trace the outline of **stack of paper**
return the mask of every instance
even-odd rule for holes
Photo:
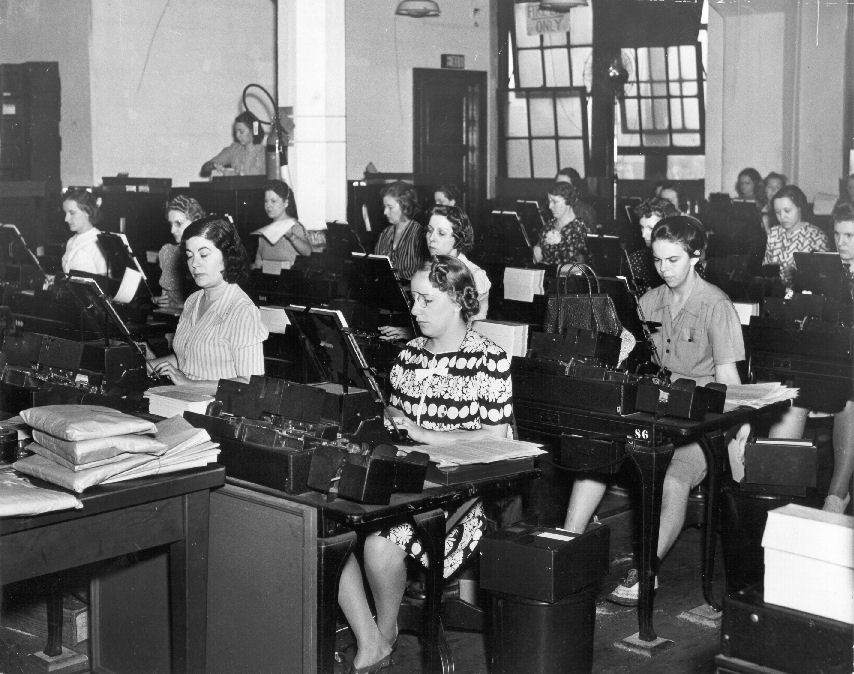
[[[34,455],[18,461],[12,466],[17,470],[79,493],[92,486],[199,467],[216,462],[219,451],[218,443],[211,442],[205,429],[197,429],[179,415],[157,422],[154,435],[120,436],[74,441],[51,437],[40,431],[34,431],[35,441],[28,446]]]
[[[435,462],[439,467],[443,467],[500,462],[499,461],[537,456],[546,452],[539,445],[529,442],[508,439],[490,438],[476,440],[461,440],[457,439],[451,444],[434,444],[402,448],[401,450],[411,451],[415,450],[424,452],[429,454],[431,462]]]
[[[143,396],[149,400],[149,412],[154,415],[167,418],[183,414],[184,410],[204,414],[209,404],[214,398],[208,385],[188,384],[190,385],[166,386],[153,387],[147,390]]]
[[[259,306],[260,315],[263,325],[267,328],[270,333],[277,333],[284,334],[290,322],[285,311],[284,307],[278,306]]]
[[[505,269],[503,282],[504,286],[504,299],[514,300],[528,302],[532,302],[535,294],[545,294],[544,285],[545,269],[526,269],[507,267]]]
[[[759,303],[733,302],[735,308],[739,318],[741,325],[748,326],[750,323],[751,316],[760,316],[760,307]]]
[[[503,349],[508,355],[522,357],[527,356],[529,324],[505,321],[485,320],[479,320],[474,322],[473,326],[476,331],[494,342]]]
[[[743,406],[755,408],[761,408],[781,401],[792,400],[798,396],[798,389],[786,386],[778,382],[765,382],[767,383],[732,385],[727,385],[726,398],[724,410],[728,411]]]

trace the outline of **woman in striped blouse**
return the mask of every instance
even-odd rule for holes
[[[420,223],[414,219],[418,208],[418,196],[413,186],[400,180],[383,187],[382,194],[385,216],[390,224],[380,235],[374,250],[375,254],[388,256],[399,280],[409,280],[422,265],[426,259],[424,231]]]
[[[232,223],[220,216],[209,216],[191,223],[182,233],[182,244],[193,279],[200,288],[186,300],[173,341],[174,354],[149,361],[155,374],[169,377],[176,385],[202,381],[215,384],[221,379],[236,379],[247,381],[252,374],[264,374],[262,343],[269,333],[261,322],[259,309],[236,283],[247,275],[246,252]]]

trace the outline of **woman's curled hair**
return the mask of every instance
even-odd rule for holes
[[[446,206],[440,205],[433,208],[430,215],[438,215],[444,217],[451,223],[454,240],[454,248],[461,254],[466,254],[474,247],[474,234],[473,227],[469,218],[463,210],[455,206]]]
[[[395,181],[383,187],[380,193],[382,197],[389,197],[397,201],[400,206],[403,215],[409,218],[414,218],[419,208],[418,196],[414,186],[403,181]]]
[[[425,264],[424,268],[428,273],[428,279],[434,287],[448,294],[454,302],[460,306],[462,319],[466,323],[479,312],[480,308],[478,294],[473,277],[467,266],[456,257],[446,256],[437,256]]]
[[[166,207],[167,216],[169,211],[176,211],[185,214],[191,222],[198,219],[205,217],[206,213],[201,205],[195,198],[182,195],[178,195],[169,200]]]
[[[573,208],[574,208],[578,200],[578,191],[571,183],[563,182],[556,182],[548,190],[549,195],[563,198],[566,204]]]
[[[662,240],[680,244],[691,257],[702,257],[707,244],[707,237],[703,224],[696,218],[685,215],[677,215],[663,218],[654,227],[651,234],[651,243]]]
[[[224,266],[223,277],[226,282],[237,283],[245,279],[248,275],[247,254],[235,227],[226,216],[216,215],[211,215],[190,223],[181,236],[182,248],[186,249],[185,244],[191,237],[202,237],[212,242],[217,249],[222,253]]]
[[[92,226],[96,226],[100,223],[101,217],[101,212],[100,207],[101,203],[101,199],[92,188],[71,187],[62,194],[62,201],[74,201],[82,212],[86,213]]]

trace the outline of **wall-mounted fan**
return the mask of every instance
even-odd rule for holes
[[[634,79],[635,65],[633,51],[626,49],[621,49],[618,56],[614,55],[609,66],[607,75],[613,92],[616,97],[621,97],[634,88]],[[583,72],[583,83],[589,94],[592,90],[593,77],[592,68],[592,53],[585,62]]]

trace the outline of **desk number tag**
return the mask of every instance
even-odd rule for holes
[[[649,440],[649,429],[643,428],[634,428],[634,439],[639,440]]]

